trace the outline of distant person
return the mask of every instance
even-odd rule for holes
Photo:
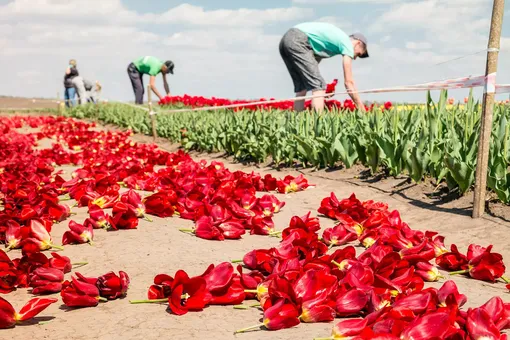
[[[71,107],[75,105],[75,101],[76,91],[72,81],[76,77],[80,75],[77,69],[77,64],[75,59],[71,59],[67,68],[65,72],[64,80],[64,84],[65,90],[64,95],[65,103],[67,107]]]
[[[80,76],[77,77],[73,78],[72,82],[77,92],[80,104],[82,105],[88,103],[88,102],[97,103],[98,98],[98,94],[101,89],[101,85],[97,80],[95,83]]]
[[[286,65],[294,84],[294,89],[297,97],[305,96],[307,92],[311,91],[313,95],[324,95],[327,84],[320,73],[319,66],[321,59],[328,58],[338,55],[342,55],[345,87],[350,93],[351,98],[360,110],[365,111],[364,105],[357,93],[352,73],[352,61],[358,58],[365,58],[369,57],[367,49],[367,40],[362,33],[354,33],[349,36],[336,26],[328,23],[316,22],[308,22],[297,25],[286,32],[279,45],[280,54]],[[318,111],[323,111],[325,100],[324,96],[312,99],[312,108]],[[303,111],[305,104],[303,99],[295,102],[294,107],[296,111]]]
[[[150,86],[155,95],[161,100],[163,97],[156,88],[155,83],[156,76],[161,73],[163,78],[164,86],[167,96],[170,96],[170,90],[167,82],[166,75],[169,73],[173,74],[174,66],[173,61],[167,61],[163,62],[156,58],[151,56],[146,56],[138,59],[128,65],[127,71],[132,84],[133,89],[135,96],[135,104],[143,104],[144,90],[143,77],[144,73],[150,76]]]

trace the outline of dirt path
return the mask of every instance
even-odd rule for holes
[[[57,105],[56,100],[52,99],[38,98],[24,98],[12,97],[0,96],[0,110],[8,110],[12,109],[13,110],[18,109],[22,110],[31,109],[48,109],[46,108],[56,109]]]
[[[164,305],[129,305],[128,299],[144,299],[148,288],[157,273],[166,273],[172,275],[179,269],[183,269],[192,275],[201,274],[209,264],[242,258],[245,253],[255,248],[266,248],[278,245],[278,238],[245,235],[242,240],[219,242],[202,240],[179,232],[178,228],[192,227],[192,222],[175,218],[162,219],[155,217],[153,224],[142,219],[137,230],[112,232],[95,231],[95,246],[84,245],[66,246],[63,254],[70,257],[73,262],[89,261],[89,265],[76,270],[87,276],[96,276],[111,271],[125,270],[132,280],[127,299],[109,302],[93,308],[67,310],[60,302],[52,305],[40,315],[56,317],[46,324],[22,326],[0,332],[1,339],[95,339],[105,340],[124,339],[214,339],[311,339],[330,335],[333,324],[303,324],[291,329],[275,332],[260,331],[233,336],[235,330],[259,323],[261,312],[257,310],[235,310],[231,307],[210,307],[200,313],[192,313],[179,317],[167,313]],[[440,209],[425,209],[404,201],[401,197],[392,197],[378,189],[325,178],[323,172],[307,175],[310,182],[316,184],[316,188],[290,195],[276,195],[287,203],[284,209],[273,218],[278,229],[284,229],[293,215],[301,216],[311,211],[315,214],[322,198],[334,191],[340,199],[354,193],[362,200],[372,199],[388,203],[391,209],[398,209],[402,217],[412,228],[437,231],[446,237],[446,244],[456,243],[463,252],[469,243],[494,244],[494,250],[501,253],[510,264],[510,247],[507,243],[510,230],[510,224],[498,219],[484,219],[474,220],[462,214]],[[455,277],[459,290],[468,296],[467,307],[481,305],[493,296],[501,296],[506,302],[510,302],[510,296],[501,284],[493,285],[459,277]],[[17,309],[32,296],[23,288],[6,296]],[[278,177],[297,172],[289,171],[280,172],[234,164],[227,164],[230,169],[265,173],[269,172]],[[67,221],[54,226],[52,235],[58,244],[67,226]],[[74,220],[81,223],[88,215],[85,208],[74,208]],[[333,226],[333,221],[321,218],[322,228]],[[51,144],[51,140],[44,140],[39,147],[46,147]],[[68,177],[74,167],[63,167]],[[11,258],[21,256],[19,251],[9,253]],[[199,157],[210,161],[214,156],[203,156]],[[148,138],[135,137],[139,142]]]

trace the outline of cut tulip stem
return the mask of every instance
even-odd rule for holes
[[[274,236],[278,235],[282,233],[282,231],[274,231],[269,233],[270,236]]]
[[[449,271],[449,275],[455,275],[466,274],[470,271],[466,269],[467,270],[462,270],[450,272]]]
[[[99,297],[99,299],[98,300],[103,302],[107,302],[109,300],[103,297]]]
[[[194,233],[194,230],[192,229],[179,229],[179,231],[187,233]]]
[[[244,290],[245,293],[249,293],[258,294],[258,290],[254,289],[255,290]]]
[[[144,300],[130,300],[129,302],[132,304],[137,304],[154,303],[163,303],[168,302],[168,298],[164,298],[166,299],[162,299]]]
[[[504,276],[501,277],[501,278],[506,284],[510,284],[510,279]]]
[[[65,249],[63,248],[65,247],[61,246],[54,245],[52,243],[51,248],[55,248],[55,249],[63,251]]]
[[[264,326],[263,322],[262,324],[257,325],[241,329],[234,332],[234,334],[245,333],[245,332],[254,330],[259,329]]]
[[[314,340],[334,340],[334,337],[324,337],[322,338],[314,338]]]
[[[49,320],[47,321],[42,321],[38,322],[38,325],[45,325],[53,321],[54,320]]]
[[[339,268],[341,268],[341,264],[337,262],[334,260],[330,261]]]
[[[243,263],[243,260],[232,260],[231,263]]]
[[[148,221],[149,222],[153,222],[153,218],[152,220],[149,216],[145,215],[144,214],[144,219]]]
[[[254,308],[261,307],[260,303],[256,303],[258,304],[246,305],[235,305],[233,308],[235,309],[246,310],[250,308]]]
[[[72,263],[73,268],[75,266],[80,266],[78,267],[84,266],[88,264],[88,262],[75,262],[77,263]]]

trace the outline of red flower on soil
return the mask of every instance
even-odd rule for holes
[[[32,319],[40,313],[50,305],[58,301],[58,299],[52,298],[34,298],[28,301],[22,308],[18,314],[13,307],[8,301],[1,297],[0,298],[0,329],[4,329],[14,327],[18,323]]]
[[[464,255],[459,252],[457,247],[455,244],[451,244],[451,251],[443,254],[436,258],[436,262],[440,268],[451,271],[457,271],[463,269],[467,266],[468,262],[467,256]]]
[[[135,213],[133,209],[126,204],[122,202],[116,202],[113,207],[113,217],[110,218],[110,223],[113,229],[117,230],[122,229],[136,229],[139,223],[138,218]]]
[[[467,265],[467,268],[459,271],[450,272],[450,275],[461,274],[467,274],[475,279],[484,281],[495,282],[498,278],[502,277],[505,272],[505,266],[503,262],[502,255],[498,253],[491,253],[492,245],[486,248],[480,247],[481,246],[470,245],[467,258],[469,261]]]
[[[52,239],[47,229],[42,223],[37,220],[31,220],[29,224],[30,232],[30,238],[26,239],[23,246],[24,248],[28,242],[35,245],[41,250],[47,250],[53,248],[63,250],[63,247],[57,246],[52,243]]]
[[[29,285],[33,288],[32,293],[36,295],[43,294],[51,294],[60,292],[62,289],[62,283],[64,280],[64,274],[61,270],[53,268],[49,268],[39,267],[32,272],[29,277]]]
[[[54,252],[50,254],[52,255],[52,257],[49,261],[49,267],[57,269],[63,272],[63,273],[67,273],[71,272],[72,266],[70,259],[68,257],[59,255],[59,254]]]
[[[211,293],[211,298],[208,304],[215,305],[220,305],[239,304],[246,299],[246,295],[240,277],[234,273],[234,267],[229,263],[225,262],[215,266],[211,264],[204,274],[200,275],[206,280],[206,289]]]
[[[282,180],[277,181],[277,190],[278,192],[287,194],[288,193],[296,192],[304,190],[311,186],[310,184],[309,186],[307,179],[302,175],[295,177],[288,175]]]
[[[81,278],[79,279],[72,277],[72,281],[70,284],[68,281],[64,282],[64,288],[61,292],[61,296],[63,301],[66,306],[71,307],[94,307],[98,305],[99,301],[106,301],[105,298],[100,297],[98,289],[95,284],[90,283],[86,281]]]
[[[175,275],[173,282],[172,281],[171,295],[168,299],[169,307],[172,312],[177,315],[183,315],[191,311],[201,311],[209,303],[211,296],[207,289],[207,284],[205,278],[199,277],[189,278],[187,274],[180,269]]]
[[[75,244],[92,243],[93,237],[93,229],[92,225],[88,225],[88,228],[83,225],[79,224],[74,221],[70,221],[68,226],[70,230],[65,232],[62,239],[62,244],[64,245],[71,244]]]
[[[349,229],[342,224],[338,224],[333,228],[327,228],[323,233],[322,239],[324,243],[331,247],[332,246],[341,246],[358,239],[357,235],[354,231]]]
[[[88,227],[89,223],[95,229],[108,229],[110,228],[109,219],[110,219],[109,215],[105,214],[103,209],[96,205],[92,205],[88,207],[89,211],[90,218],[86,219],[84,223],[84,226]]]
[[[98,287],[100,296],[107,299],[112,300],[122,297],[126,295],[129,286],[130,280],[126,272],[120,271],[118,276],[114,272],[110,272],[97,278],[96,286]]]
[[[22,231],[20,225],[16,222],[12,220],[6,222],[7,228],[7,229],[5,233],[5,239],[6,251],[7,251],[21,247],[21,243],[23,238]]]
[[[9,258],[5,252],[0,251],[0,293],[5,294],[15,290],[18,279],[18,273],[14,264]]]
[[[177,203],[177,196],[175,192],[171,190],[163,190],[151,195],[144,198],[143,202],[146,208],[146,213],[157,216],[162,217],[172,217],[175,213],[175,206]]]

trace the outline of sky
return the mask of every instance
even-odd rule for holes
[[[177,1],[173,0],[0,0],[0,63],[3,67],[0,95],[35,97],[63,97],[63,74],[70,58],[77,59],[80,75],[93,81],[98,80],[103,84],[102,97],[109,100],[133,100],[134,96],[126,70],[129,63],[138,57],[149,55],[175,62],[175,74],[168,77],[172,95],[184,94],[221,97],[233,99],[251,99],[265,97],[285,98],[294,96],[292,81],[279,54],[278,45],[283,34],[296,24],[309,21],[323,21],[335,24],[347,33],[361,31],[368,39],[370,58],[356,60],[353,64],[354,79],[359,90],[412,84],[485,73],[485,52],[455,60],[450,60],[486,49],[492,8],[492,0],[199,0]],[[497,83],[510,83],[510,5],[506,4]],[[363,94],[362,99],[371,101],[424,102],[426,93]],[[337,77],[343,85],[342,59],[338,56],[321,62],[321,73],[328,83]],[[467,90],[449,91],[449,96],[461,100],[468,94]],[[163,91],[162,81],[159,75],[157,85]],[[500,95],[498,99],[507,99],[510,95]],[[342,101],[347,96],[337,96]]]

